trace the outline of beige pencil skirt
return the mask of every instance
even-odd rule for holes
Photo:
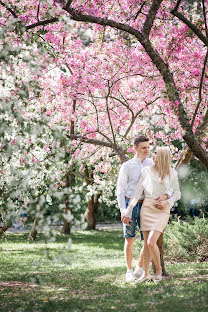
[[[154,207],[155,202],[157,201],[154,199],[149,198],[145,198],[141,208],[141,213],[140,217],[141,229],[143,231],[149,231],[153,230],[161,232],[164,230],[168,222],[170,214],[170,208],[166,208],[162,210],[159,209]]]

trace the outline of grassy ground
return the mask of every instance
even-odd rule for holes
[[[0,311],[59,311],[71,311],[75,312],[82,311],[142,311],[175,312],[208,311],[208,263],[171,263],[166,261],[166,269],[169,275],[161,282],[157,284],[150,282],[143,284],[124,284],[125,266],[123,255],[123,240],[121,230],[97,230],[95,231],[80,231],[72,234],[72,246],[70,250],[67,245],[67,237],[60,235],[57,242],[46,244],[39,235],[37,242],[28,242],[26,234],[6,234],[5,238],[0,241]],[[135,255],[140,251],[141,243],[138,239],[135,243]]]

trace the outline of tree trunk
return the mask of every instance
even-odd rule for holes
[[[64,234],[69,235],[71,231],[71,227],[69,222],[64,218],[64,222],[63,227],[61,232]],[[64,196],[65,209],[64,207],[64,212],[67,216],[69,210],[70,210],[69,200],[69,196],[70,195],[66,194]],[[74,174],[70,174],[70,176],[67,176],[66,179],[66,186],[67,188],[70,187],[70,182],[73,183],[74,183],[75,178]]]
[[[66,186],[67,188],[71,187],[72,188],[75,184],[75,176],[74,172],[66,176]],[[69,235],[71,231],[71,227],[69,222],[64,218],[64,222],[62,230],[63,235],[64,234]],[[67,216],[68,211],[70,210],[69,195],[67,194],[65,194],[64,202],[65,204],[64,212]],[[75,133],[75,123],[73,119],[71,122],[70,133],[70,135],[74,135]],[[74,99],[73,102],[73,113],[75,113],[76,109],[76,99]],[[70,157],[72,152],[71,149],[68,153],[69,156],[70,154]],[[68,163],[68,160],[67,161]]]
[[[6,232],[9,227],[10,226],[4,225],[0,230],[0,237],[2,237],[5,232]]]
[[[28,237],[28,239],[36,240],[37,234],[38,233],[37,230],[37,226],[38,224],[36,219],[34,219],[33,225]]]
[[[99,205],[99,198],[101,194],[97,194],[99,195],[93,195],[89,201],[88,202],[88,207],[84,215],[87,221],[88,225],[88,229],[95,229],[96,223],[96,216]],[[94,181],[93,176],[93,169],[90,174],[88,167],[85,164],[84,172],[85,180],[87,184],[88,185],[93,184]]]
[[[184,154],[179,160],[176,164],[175,167],[175,169],[177,169],[181,166],[183,165],[187,165],[189,163],[192,156],[192,150],[191,152],[190,148],[187,148]]]
[[[88,228],[91,229],[95,229],[96,223],[96,216],[99,205],[99,196],[93,195],[88,203],[88,207],[84,215],[86,219],[88,224]]]

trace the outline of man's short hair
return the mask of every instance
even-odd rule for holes
[[[140,144],[138,143],[145,142],[149,142],[149,138],[145,136],[137,136],[134,140],[134,144],[136,147]]]

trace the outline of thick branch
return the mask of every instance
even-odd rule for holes
[[[70,0],[66,2],[68,3],[65,5],[65,8],[68,9],[71,5],[73,1],[74,0]]]
[[[142,35],[139,31],[128,25],[111,20],[106,18],[102,18],[90,15],[86,15],[79,12],[69,7],[68,9],[66,6],[63,9],[68,12],[73,20],[87,22],[98,24],[102,26],[108,26],[127,32],[132,35],[140,38],[141,39],[142,39]]]
[[[147,37],[149,37],[150,32],[154,22],[155,18],[156,15],[159,9],[160,5],[163,0],[153,0],[152,4],[150,8],[143,27],[142,33]]]
[[[105,18],[101,18],[89,15],[86,15],[79,13],[73,9],[69,8],[65,9],[68,13],[69,12],[74,20],[99,24],[103,26],[109,26],[118,29],[122,30],[131,34],[136,37],[143,46],[146,52],[151,59],[153,64],[157,67],[165,83],[169,100],[174,103],[178,103],[177,111],[179,119],[181,125],[184,130],[183,138],[194,153],[197,158],[199,158],[204,167],[208,170],[208,162],[207,155],[197,140],[196,136],[193,134],[191,126],[186,112],[181,102],[179,94],[176,86],[174,80],[173,75],[170,71],[168,66],[163,60],[157,51],[153,47],[149,39],[137,30],[125,24],[119,23]],[[207,43],[208,45],[208,39],[205,37]],[[160,0],[158,0],[159,4]]]
[[[208,58],[208,48],[207,51],[204,61],[204,63],[203,68],[200,81],[199,92],[199,97],[198,101],[193,117],[191,125],[192,128],[198,111],[198,110],[201,103],[202,97],[201,93],[202,93],[203,80],[204,78],[206,66]]]
[[[183,0],[177,0],[177,2],[173,10],[173,11],[177,11],[182,1]]]
[[[172,11],[171,9],[171,14],[177,17],[191,29],[205,45],[208,46],[208,38],[202,34],[202,32],[190,21],[185,17],[184,16],[183,14],[175,10],[175,7]]]
[[[89,139],[89,138],[77,135],[67,135],[68,138],[72,140],[78,140],[84,143],[96,145],[104,147],[107,147],[113,149],[119,157],[122,163],[123,162],[129,159],[125,156],[125,152],[121,147],[116,144],[114,144],[99,140],[95,139]]]

